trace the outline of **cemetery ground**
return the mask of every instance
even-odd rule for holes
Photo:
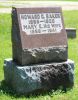
[[[51,92],[44,93],[37,95],[30,95],[29,97],[21,96],[16,95],[14,91],[12,91],[12,89],[5,84],[3,80],[4,80],[4,76],[3,67],[4,59],[9,58],[13,57],[12,56],[12,51],[11,36],[11,14],[0,14],[0,100],[78,100],[78,36],[74,39],[68,39],[68,51],[69,59],[73,59],[71,60],[75,61],[75,80],[73,89],[69,90],[66,92],[64,92],[60,90],[58,90],[54,92],[53,91]],[[65,26],[66,27],[73,27],[77,29],[77,36],[78,34],[78,11],[76,10],[77,11],[73,10],[75,11],[63,11]]]
[[[37,0],[34,1],[33,0],[5,0],[5,1],[0,0],[0,8],[9,8],[13,6],[20,6],[20,5],[26,5],[28,7],[28,6],[31,6],[34,5],[34,6],[40,6],[40,5],[43,5],[44,6],[46,5],[46,6],[61,6],[63,8],[67,9],[67,7],[70,7],[71,6],[71,7],[76,7],[77,8],[78,7],[78,2],[77,2],[78,0],[49,0],[48,2],[44,0],[42,1],[42,0],[39,0],[39,1]],[[32,2],[31,2],[32,1]]]

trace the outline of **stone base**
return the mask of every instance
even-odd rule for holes
[[[27,94],[31,92],[39,90],[41,91],[55,89],[60,88],[58,87],[68,88],[72,87],[74,83],[74,62],[71,60],[67,60],[66,62],[54,63],[42,64],[38,64],[27,66],[23,66],[17,65],[14,61],[13,63],[12,59],[5,59],[4,64],[4,74],[5,82],[12,86],[15,91],[20,94]]]

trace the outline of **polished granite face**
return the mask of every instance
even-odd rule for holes
[[[22,64],[26,64],[25,61],[26,63],[28,59],[25,57],[32,55],[29,60],[35,56],[35,57],[33,61],[36,62],[36,59],[40,57],[39,62],[46,62],[45,57],[45,56],[49,51],[49,55],[50,55],[50,52],[52,55],[55,49],[52,49],[57,47],[59,54],[54,52],[55,57],[54,60],[52,56],[52,60],[49,61],[57,61],[55,58],[58,58],[58,60],[59,62],[59,55],[60,54],[61,56],[61,51],[64,50],[62,54],[63,58],[64,56],[63,60],[64,62],[67,58],[67,38],[63,20],[62,11],[60,7],[42,7],[40,8],[13,8],[12,11],[12,39],[13,53],[13,57],[16,61],[20,62],[21,60]],[[36,49],[34,50],[39,52],[35,53],[35,55],[31,54],[31,52],[26,52],[30,50],[28,49]],[[45,48],[52,48],[48,51],[46,53],[46,54],[44,52],[45,52]],[[63,47],[64,49],[60,50],[62,49],[59,47]],[[41,53],[42,55],[44,54],[44,56],[42,56],[41,58]],[[47,56],[46,57],[48,57],[49,58],[50,56]],[[44,57],[44,59],[42,58],[43,57]],[[39,51],[37,50],[41,50]],[[62,62],[62,59],[61,60]],[[47,61],[48,63],[48,60]],[[38,61],[37,62],[38,64]]]

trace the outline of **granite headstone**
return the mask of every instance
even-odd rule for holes
[[[62,9],[59,7],[48,7],[44,8],[13,8],[12,11],[12,42],[13,58],[11,59],[5,59],[4,62],[4,74],[5,82],[10,85],[11,85],[14,90],[19,94],[26,94],[24,95],[31,93],[38,91],[49,91],[53,89],[57,89],[61,87],[61,89],[64,89],[72,87],[74,84],[74,63],[72,60],[68,60],[68,54],[67,35],[64,26],[63,18],[62,13]]]
[[[22,65],[25,65],[37,63],[51,62],[55,62],[66,61],[68,57],[67,50],[67,37],[66,32],[64,26],[63,18],[62,13],[62,9],[59,7],[48,7],[44,8],[13,8],[12,11],[12,37],[13,55],[13,60],[17,62]]]

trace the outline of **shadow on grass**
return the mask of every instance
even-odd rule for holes
[[[4,94],[15,95],[15,90],[14,92],[10,85],[6,84],[4,80],[0,82],[0,92]]]
[[[56,96],[57,92],[55,91],[58,91],[60,93],[65,93],[69,90],[71,89],[67,89],[65,88],[57,90],[58,89],[55,90],[53,90],[49,91],[51,90],[47,91],[43,91],[39,90],[41,91],[37,90],[39,91],[33,91],[35,92],[24,95],[17,94],[16,91],[14,91],[10,85],[8,85],[4,80],[0,82],[0,93],[4,94],[9,95],[16,98],[24,97],[29,98],[34,98],[35,97],[48,95],[52,97],[53,97],[54,93]]]

